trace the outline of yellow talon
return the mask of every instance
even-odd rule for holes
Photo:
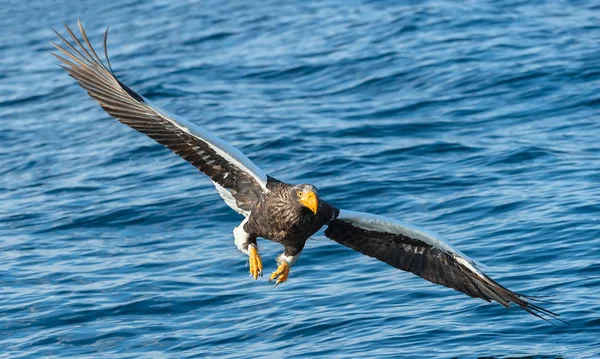
[[[269,279],[269,281],[271,281],[275,279],[277,279],[275,285],[276,286],[283,282],[287,281],[289,275],[290,269],[290,265],[286,262],[281,262],[281,263],[276,271],[272,273],[272,274]]]
[[[249,262],[250,272],[251,276],[253,276],[255,280],[259,277],[257,276],[262,276],[262,271],[263,267],[261,259],[259,255],[258,250],[255,245],[249,245]]]

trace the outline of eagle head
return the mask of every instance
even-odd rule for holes
[[[318,194],[317,188],[312,185],[308,184],[302,184],[291,187],[292,192],[291,195],[301,206],[309,209],[313,214],[317,214],[318,209],[319,205]]]

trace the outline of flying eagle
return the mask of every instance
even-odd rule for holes
[[[259,253],[257,241],[258,236],[282,244],[285,250],[277,258],[278,268],[271,274],[269,281],[275,281],[275,286],[286,281],[308,238],[325,225],[325,236],[341,244],[402,270],[410,272],[431,282],[455,289],[472,297],[497,302],[507,308],[512,302],[535,317],[558,319],[558,315],[531,302],[534,298],[513,292],[484,274],[472,260],[435,234],[382,216],[340,209],[320,198],[316,187],[310,184],[291,185],[267,175],[241,152],[221,139],[192,123],[163,110],[124,84],[115,76],[108,57],[106,44],[108,28],[104,34],[104,53],[107,65],[102,61],[93,48],[80,22],[77,21],[85,46],[65,23],[66,30],[73,41],[67,40],[54,30],[64,45],[53,44],[64,57],[54,54],[64,65],[60,64],[108,114],[173,151],[209,177],[226,204],[245,218],[233,231],[234,242],[238,249],[248,256],[250,274],[255,279],[262,275],[263,266]]]

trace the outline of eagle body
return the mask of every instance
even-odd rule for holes
[[[287,280],[292,265],[296,262],[308,239],[321,228],[326,226],[325,236],[340,244],[401,270],[410,272],[431,282],[454,289],[474,298],[497,302],[507,308],[512,302],[528,313],[545,320],[557,319],[558,315],[533,303],[531,297],[511,291],[482,272],[474,261],[436,234],[391,218],[365,213],[339,209],[320,198],[316,187],[309,184],[292,185],[275,179],[264,172],[238,149],[192,122],[181,118],[159,107],[118,80],[111,67],[106,45],[108,29],[104,36],[104,51],[106,66],[92,46],[82,25],[78,23],[83,42],[65,25],[70,41],[55,31],[63,45],[52,44],[59,50],[61,56],[54,54],[62,63],[61,67],[67,71],[107,113],[122,123],[144,134],[178,155],[208,177],[228,206],[244,217],[242,221],[233,231],[234,242],[238,249],[247,256],[251,275],[256,279],[261,276],[263,267],[259,253],[257,239],[262,238],[282,244],[285,250],[276,260],[279,266],[269,279],[279,284]]]
[[[318,192],[315,187],[308,184],[296,186],[269,177],[267,184],[268,192],[261,196],[250,212],[248,219],[244,226],[244,230],[253,238],[260,237],[284,245],[284,255],[289,256],[297,256],[302,251],[308,238],[334,218],[338,210],[323,200],[319,200],[316,214],[312,213],[308,208],[298,203],[296,192],[301,189],[307,191]]]

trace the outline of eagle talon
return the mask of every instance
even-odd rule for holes
[[[281,263],[276,271],[272,273],[268,281],[272,281],[276,279],[276,282],[274,286],[275,287],[281,283],[287,281],[289,275],[290,269],[290,265],[286,262],[281,262]]]
[[[256,246],[252,244],[248,246],[248,257],[249,255],[248,263],[250,268],[249,273],[250,271],[250,276],[254,277],[256,281],[260,275],[262,278],[262,271],[263,267],[261,259],[258,253]]]

